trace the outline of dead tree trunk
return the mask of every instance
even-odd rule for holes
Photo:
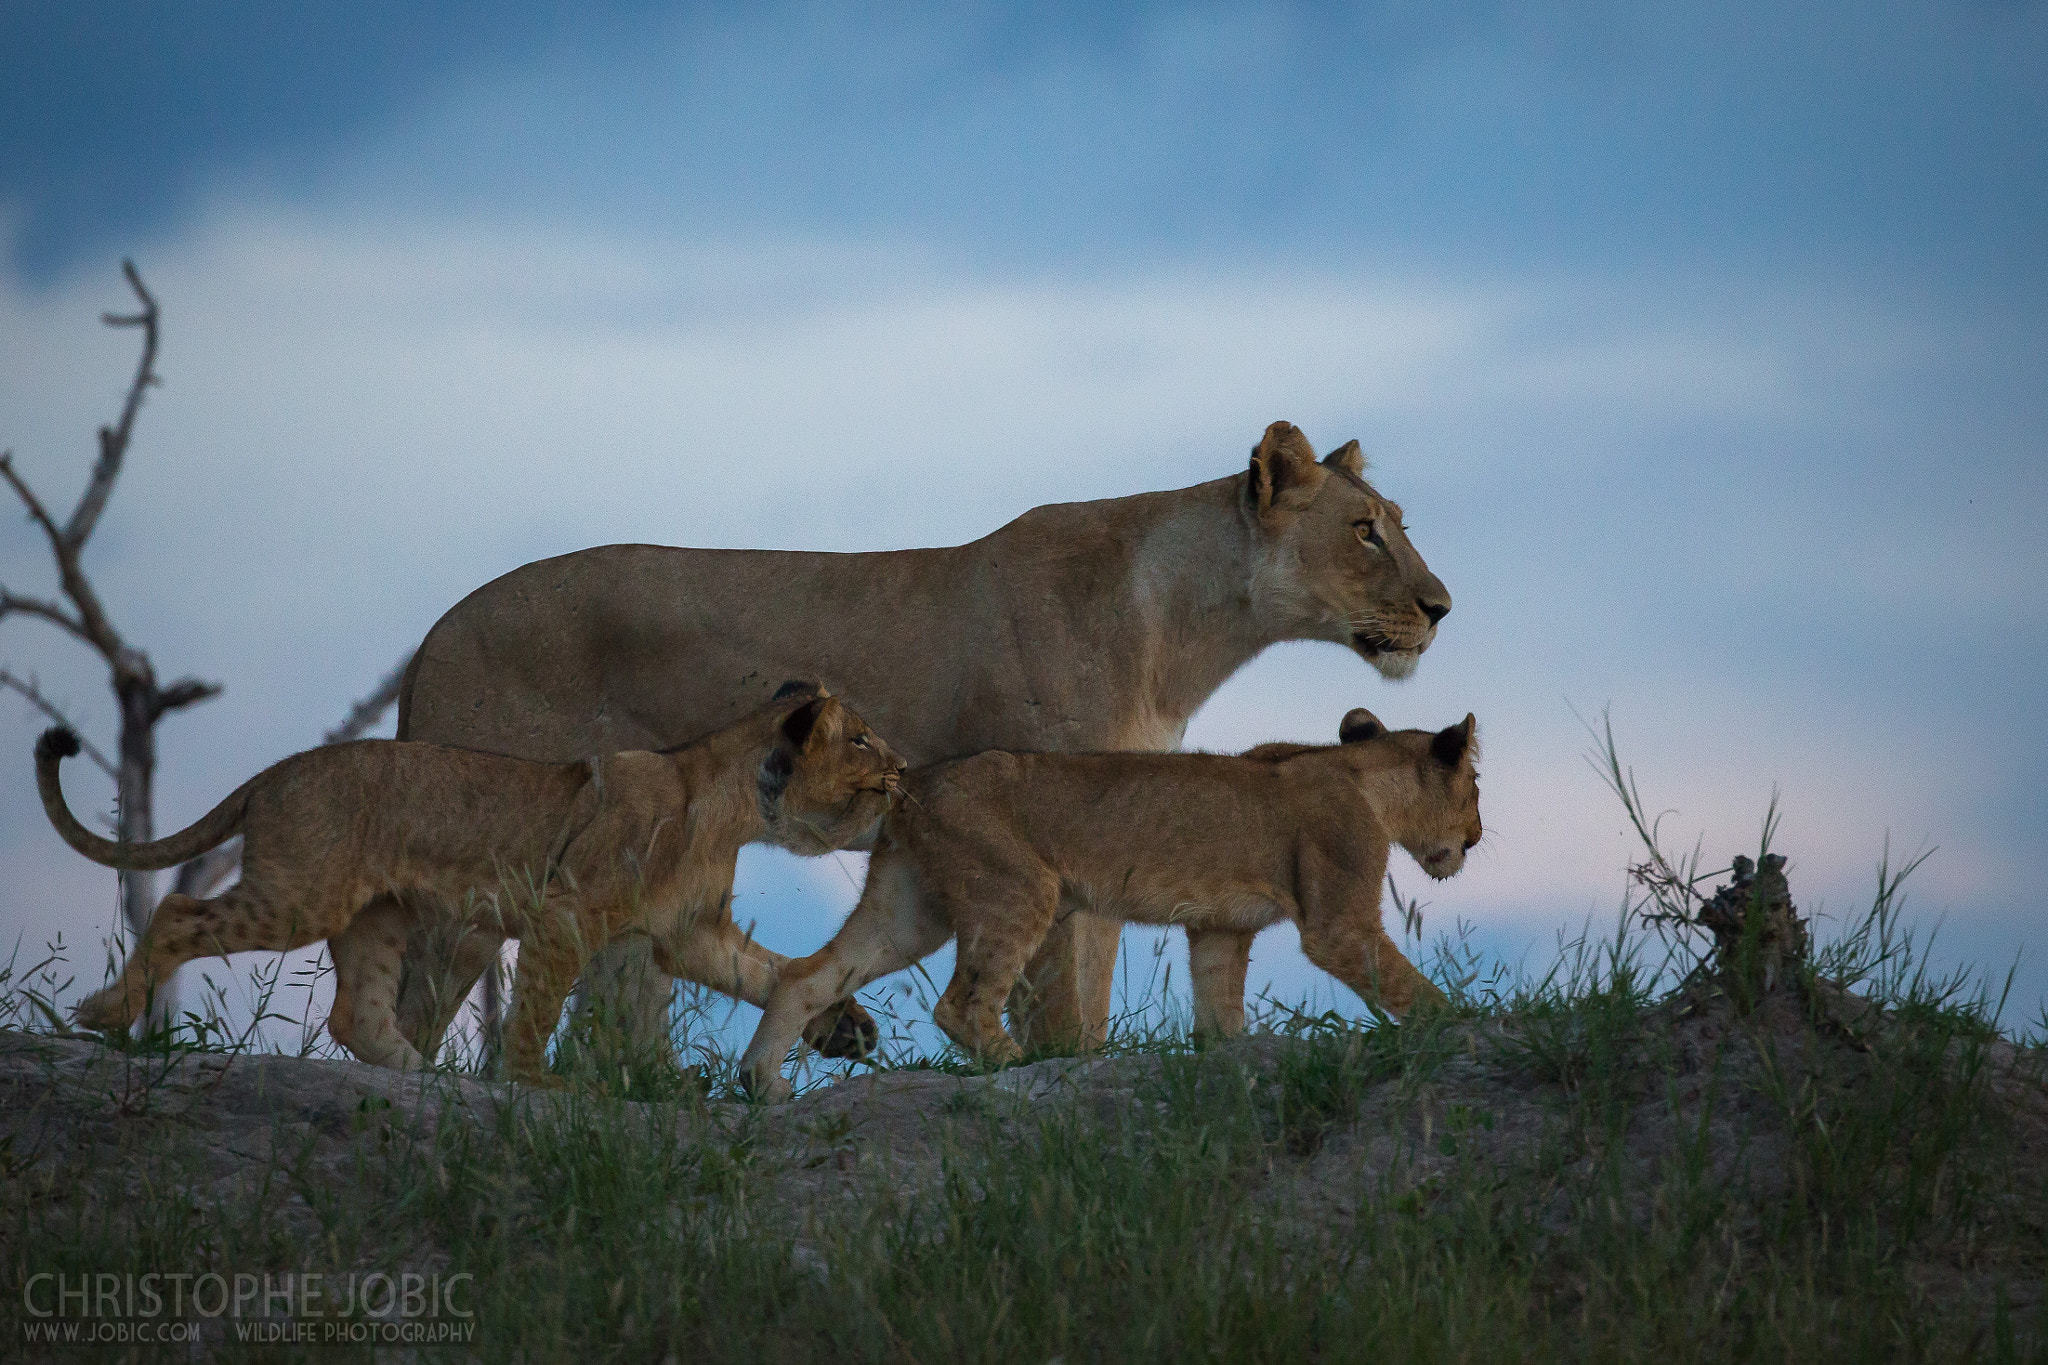
[[[83,569],[80,558],[119,476],[145,392],[160,382],[154,368],[158,345],[158,307],[132,263],[123,261],[123,273],[142,306],[138,314],[103,314],[107,326],[140,328],[143,335],[141,355],[118,420],[98,432],[98,456],[86,487],[69,519],[61,527],[12,464],[12,452],[0,454],[0,471],[50,544],[64,601],[17,595],[0,586],[0,620],[13,613],[43,619],[96,651],[107,664],[120,715],[118,762],[114,769],[119,799],[117,838],[127,844],[153,839],[152,790],[156,758],[154,727],[165,715],[220,694],[221,684],[188,678],[160,685],[148,655],[128,643],[113,626]],[[141,937],[155,908],[153,873],[123,869],[120,873],[124,920],[132,936]],[[9,675],[0,676],[54,718],[63,720],[30,682],[26,687]],[[172,1017],[167,983],[146,1020],[153,1027]]]
[[[1760,865],[1741,855],[1733,858],[1731,881],[1700,906],[1695,922],[1714,936],[1714,951],[1708,964],[1725,992],[1745,1009],[1779,986],[1799,986],[1810,945],[1810,934],[1791,900],[1783,855],[1762,854]]]

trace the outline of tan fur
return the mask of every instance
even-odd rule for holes
[[[1367,486],[1355,441],[1319,462],[1302,432],[1282,421],[1265,431],[1245,472],[1177,491],[1037,508],[971,545],[881,553],[841,554],[607,546],[530,564],[480,588],[446,614],[425,639],[401,691],[400,736],[546,760],[675,743],[731,722],[787,675],[822,677],[917,764],[998,748],[1070,752],[1176,749],[1189,718],[1227,678],[1273,642],[1303,639],[1335,641],[1388,674],[1403,677],[1431,642],[1451,597],[1407,540],[1398,507]],[[1113,922],[1077,919],[1051,933],[1019,997],[1034,1041],[1088,1042],[1102,1037],[1118,935]],[[479,940],[456,962],[419,938],[408,949],[405,1028],[429,1046],[493,950]],[[728,496],[753,475],[740,457],[722,464],[707,497]]]
[[[912,771],[877,840],[862,898],[830,945],[786,969],[741,1064],[756,1094],[786,1096],[780,1068],[801,1023],[822,1005],[957,940],[956,972],[934,1010],[934,1021],[970,1054],[1002,1062],[1020,1054],[999,1020],[1004,996],[1064,907],[1107,921],[1184,925],[1190,933],[1198,1026],[1209,1032],[1241,1032],[1245,956],[1253,935],[1283,918],[1297,922],[1306,956],[1367,999],[1399,1015],[1443,997],[1401,954],[1382,926],[1380,904],[1391,840],[1402,844],[1433,878],[1453,875],[1481,834],[1472,717],[1444,731],[1383,731],[1336,746],[1269,746],[1248,756],[990,753]]]
[[[325,747],[290,757],[254,778],[189,830],[154,843],[124,847],[84,830],[63,801],[58,770],[67,737],[55,731],[38,746],[38,778],[48,816],[73,848],[108,866],[162,867],[240,832],[245,838],[240,883],[213,900],[167,896],[117,982],[82,1003],[77,1018],[86,1028],[126,1029],[144,1006],[150,989],[191,958],[254,949],[289,950],[329,939],[338,977],[329,1031],[363,1060],[411,1070],[422,1060],[395,1027],[398,966],[412,905],[442,905],[494,940],[520,939],[514,1007],[504,1045],[510,1075],[547,1083],[544,1050],[567,992],[591,952],[629,929],[651,935],[664,972],[764,1004],[783,959],[754,945],[732,922],[730,896],[738,848],[763,837],[818,854],[873,835],[903,766],[900,759],[840,701],[808,688],[768,704],[700,742],[669,752],[627,751],[583,762],[546,764],[422,743],[377,740]],[[871,1045],[875,1026],[855,1007],[823,1011],[810,1032],[820,1041],[852,1035]]]

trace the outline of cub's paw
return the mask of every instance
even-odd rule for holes
[[[879,1042],[879,1025],[857,1001],[847,997],[827,1008],[809,1022],[804,1031],[805,1041],[824,1057],[836,1059],[861,1059],[871,1054]]]
[[[133,1023],[133,1018],[127,1009],[124,990],[117,985],[95,993],[80,1004],[75,1014],[75,1022],[78,1028],[105,1033],[122,1033]]]
[[[532,1088],[553,1091],[567,1091],[571,1086],[567,1078],[545,1070],[515,1074],[509,1078],[518,1084]]]

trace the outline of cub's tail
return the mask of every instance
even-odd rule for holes
[[[35,754],[38,788],[46,814],[64,841],[87,858],[106,866],[135,870],[153,870],[174,867],[228,840],[242,828],[250,784],[245,784],[193,825],[176,834],[147,843],[125,844],[98,836],[81,824],[67,806],[62,792],[59,771],[62,760],[80,753],[80,739],[69,727],[59,726],[47,730],[36,743]]]

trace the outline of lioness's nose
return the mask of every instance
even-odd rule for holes
[[[1441,599],[1424,597],[1417,599],[1417,605],[1428,618],[1432,627],[1438,624],[1451,610],[1451,604],[1447,597]]]

